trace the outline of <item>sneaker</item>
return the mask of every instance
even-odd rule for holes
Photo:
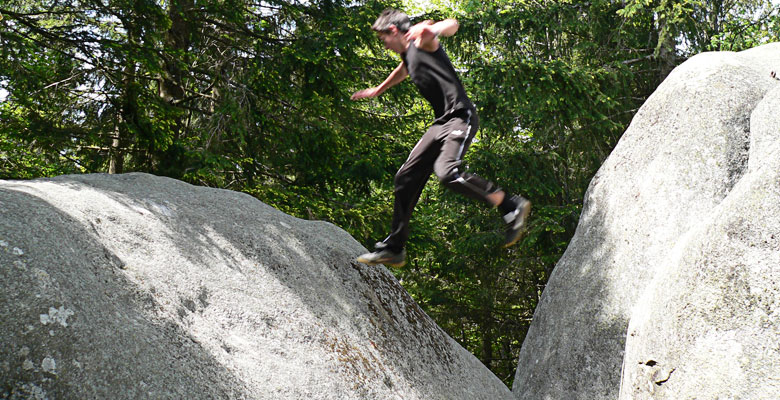
[[[531,209],[531,202],[520,196],[514,196],[512,199],[517,205],[516,209],[503,217],[507,224],[506,237],[504,245],[505,248],[512,246],[520,239],[525,231],[527,218]]]
[[[369,265],[383,264],[398,268],[404,266],[405,264],[406,253],[404,249],[397,253],[377,243],[377,249],[373,252],[364,254],[358,257],[356,261]]]

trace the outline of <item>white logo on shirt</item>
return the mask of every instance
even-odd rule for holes
[[[456,130],[452,132],[453,135],[458,136],[462,135],[463,133],[464,132],[460,130]]]

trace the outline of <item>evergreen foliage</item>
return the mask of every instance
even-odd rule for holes
[[[528,235],[509,252],[500,248],[502,228],[497,211],[442,190],[434,179],[427,185],[413,217],[409,266],[396,272],[406,289],[443,328],[511,386],[518,352],[544,285],[575,230],[585,188],[642,103],[675,65],[694,53],[713,50],[736,51],[779,39],[778,6],[767,0],[599,0],[431,1],[422,5],[388,1],[202,0],[4,0],[0,11],[0,179],[22,179],[73,173],[143,171],[178,178],[196,184],[244,191],[281,210],[303,218],[328,220],[342,227],[368,247],[387,233],[392,211],[392,177],[432,118],[432,113],[409,81],[370,101],[350,102],[352,92],[380,83],[400,61],[384,50],[369,26],[384,8],[391,6],[408,10],[415,20],[457,18],[461,25],[458,35],[442,40],[480,114],[482,129],[467,158],[472,170],[535,203]]]

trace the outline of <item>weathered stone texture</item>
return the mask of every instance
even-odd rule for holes
[[[640,109],[621,140],[591,182],[575,237],[556,267],[536,311],[533,322],[522,349],[513,391],[518,399],[597,399],[780,398],[780,330],[780,163],[780,126],[778,97],[780,82],[769,75],[780,70],[780,44],[772,44],[739,53],[706,53],[695,56],[674,70]]]
[[[511,399],[510,390],[470,354],[445,334],[414,302],[387,270],[352,262],[355,256],[366,250],[342,230],[328,223],[296,219],[280,212],[247,195],[229,191],[191,186],[180,181],[143,174],[66,176],[32,181],[0,181],[0,398],[222,399]]]

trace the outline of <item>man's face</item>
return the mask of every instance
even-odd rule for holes
[[[397,30],[396,26],[391,26],[390,30],[386,32],[379,32],[378,36],[384,44],[385,48],[393,51],[399,54],[405,52],[408,45],[405,39],[403,33]]]

